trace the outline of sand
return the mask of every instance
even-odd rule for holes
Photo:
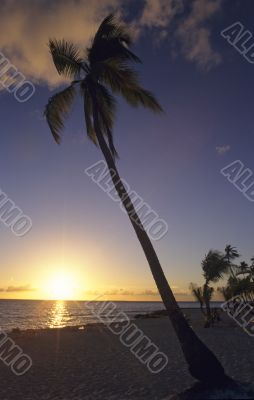
[[[163,371],[157,374],[153,374],[126,348],[119,342],[119,337],[112,334],[105,326],[98,324],[74,331],[63,330],[37,331],[33,334],[26,332],[12,335],[13,339],[33,359],[33,367],[24,375],[19,377],[14,375],[11,370],[0,361],[0,374],[1,378],[0,393],[0,400],[121,400],[167,400],[174,395],[192,386],[195,381],[190,376],[175,335],[167,316],[163,318],[134,320],[137,325],[169,358],[169,363]],[[223,313],[223,322],[209,329],[203,328],[202,318],[199,310],[189,310],[187,313],[196,332],[215,353],[231,377],[246,383],[254,383],[254,337],[249,336]]]

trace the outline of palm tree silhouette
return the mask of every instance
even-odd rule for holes
[[[195,298],[199,303],[201,312],[205,315],[205,312],[203,308],[204,306],[204,297],[203,286],[199,287],[195,284],[194,283],[190,283],[190,288],[191,292]]]
[[[243,262],[240,262],[240,264],[238,268],[239,271],[236,274],[236,276],[241,275],[245,275],[250,273],[251,272],[250,268],[249,268],[247,263],[245,261],[241,261]]]
[[[212,315],[210,305],[210,300],[213,293],[213,289],[208,285],[211,283],[215,283],[222,278],[223,275],[227,272],[228,268],[228,262],[225,258],[223,254],[218,251],[210,250],[201,263],[205,280],[205,283],[203,289],[203,294],[207,312],[207,327],[210,326],[211,320]]]
[[[240,256],[236,248],[230,245],[226,245],[225,250],[225,259],[227,260],[228,264],[232,277],[235,277],[235,274],[233,270],[232,261],[236,258],[240,257]]]
[[[82,58],[79,51],[74,44],[65,41],[49,40],[49,47],[55,66],[59,74],[64,75],[72,80],[70,86],[50,98],[45,110],[46,118],[54,138],[59,144],[63,127],[64,118],[70,109],[78,87],[84,99],[84,109],[87,132],[89,138],[100,147],[110,172],[116,190],[129,217],[136,234],[145,254],[158,289],[179,340],[190,371],[191,375],[201,382],[224,382],[227,378],[221,365],[215,356],[196,335],[185,319],[175,299],[172,291],[167,281],[155,251],[123,184],[116,167],[115,160],[117,154],[114,144],[112,132],[115,112],[116,100],[113,94],[121,94],[128,103],[135,107],[140,105],[148,108],[155,112],[162,112],[162,108],[151,93],[140,86],[137,74],[132,67],[132,63],[141,61],[129,48],[132,42],[130,35],[126,27],[116,21],[114,15],[109,15],[100,25],[90,47],[86,52],[86,57]]]

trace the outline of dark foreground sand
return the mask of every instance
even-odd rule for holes
[[[169,358],[169,365],[160,374],[151,374],[145,365],[141,364],[130,351],[121,344],[118,336],[114,336],[106,327],[98,324],[78,331],[55,330],[49,331],[38,331],[34,334],[22,333],[11,336],[33,360],[33,366],[24,376],[16,377],[11,370],[0,361],[0,400],[138,400],[167,400],[173,395],[186,389],[192,385],[194,381],[189,374],[176,338],[169,321],[166,317],[156,319],[148,319],[134,320],[137,325]],[[221,323],[211,329],[204,329],[199,310],[188,310],[187,313],[196,332],[216,354],[230,376],[243,382],[250,383],[254,382],[254,338],[249,336],[224,315]]]

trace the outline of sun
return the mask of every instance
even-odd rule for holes
[[[56,300],[70,300],[74,298],[75,296],[75,287],[73,277],[63,274],[59,274],[52,279],[49,284],[50,293],[50,297]]]

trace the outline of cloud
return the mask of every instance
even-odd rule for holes
[[[175,16],[181,11],[183,10],[183,0],[145,0],[142,12],[139,18],[134,21],[132,25],[132,29],[135,37],[137,38],[147,31],[145,29],[156,29],[154,43],[159,43],[168,36],[168,29]]]
[[[143,296],[156,297],[160,296],[158,290],[150,289],[140,290],[134,291],[126,289],[112,289],[110,290],[101,291],[95,290],[86,291],[85,294],[86,295],[97,297],[110,296]],[[177,291],[174,291],[174,295],[179,296],[187,296],[190,294],[184,290],[181,289],[177,286],[172,286],[172,289],[177,289]]]
[[[33,291],[36,289],[31,288],[30,285],[25,285],[23,286],[9,286],[6,290],[6,292],[22,292]]]
[[[110,295],[108,296],[114,295],[112,296],[117,295],[123,295],[130,296],[134,294],[134,292],[132,291],[121,289],[112,289],[114,290],[109,290],[104,293],[106,295]]]
[[[185,291],[177,291],[179,292],[174,292],[174,296],[178,297],[179,296],[180,297],[181,296],[185,297],[186,295],[186,297],[190,295],[191,294]]]
[[[181,45],[181,52],[186,59],[195,63],[200,67],[208,70],[221,63],[221,55],[212,49],[211,40],[211,31],[204,25],[221,9],[223,0],[194,0],[189,14],[179,25],[175,34]]]
[[[113,9],[115,10],[119,9],[120,1],[116,0],[88,0],[70,0],[51,2],[44,0],[37,1],[29,0],[2,0],[1,5],[0,23],[1,27],[0,47],[5,56],[9,58],[12,64],[29,79],[34,83],[45,82],[50,86],[55,86],[63,81],[58,75],[51,61],[47,45],[49,37],[63,38],[75,42],[85,50],[101,19]]]
[[[137,29],[139,33],[143,32],[144,28],[156,28],[160,31],[159,36],[156,32],[156,38],[163,39],[169,36],[169,29],[173,27],[173,33],[171,36],[171,43],[173,44],[174,54],[181,53],[184,58],[188,61],[196,63],[200,68],[208,70],[221,63],[221,58],[220,54],[213,50],[211,42],[211,30],[206,26],[210,19],[216,15],[221,9],[224,0],[192,0],[190,10],[189,7],[190,1],[182,0],[146,0],[143,11],[140,18],[136,23]]]
[[[159,294],[157,290],[145,289],[147,290],[145,290],[142,292],[138,293],[139,295],[154,296],[158,296]]]
[[[216,148],[216,151],[218,155],[223,155],[228,152],[231,148],[231,146],[229,145],[225,145],[221,146],[217,146]]]
[[[18,70],[34,83],[47,84],[51,89],[63,82],[63,78],[58,75],[53,65],[47,46],[49,37],[60,39],[64,38],[74,42],[83,49],[87,47],[101,20],[112,11],[118,14],[127,15],[131,9],[132,2],[128,0],[68,0],[51,2],[47,0],[34,1],[30,0],[1,0],[0,23],[1,27],[0,48],[2,52]],[[169,29],[175,28],[175,33],[171,35],[171,42],[176,41],[178,51],[188,60],[208,69],[221,61],[220,56],[211,47],[211,33],[206,24],[220,9],[223,0],[193,0],[191,11],[189,12],[189,3],[184,0],[144,0],[139,17],[131,15],[130,26],[137,39],[148,29],[155,29],[153,36],[157,38],[167,38],[169,34]]]
[[[172,285],[171,288],[172,289],[175,296],[188,296],[189,294],[188,292],[182,289],[177,286]],[[141,292],[137,293],[138,295],[147,296],[159,296],[159,294],[158,290],[147,289]]]
[[[85,295],[96,296],[113,296],[120,295],[131,296],[135,294],[134,292],[130,290],[120,289],[113,289],[104,291],[93,290],[89,290],[85,292]]]
[[[183,10],[183,0],[146,0],[141,16],[138,23],[140,27],[147,27],[152,28],[156,27],[161,28],[166,28],[173,19],[177,13]]]

